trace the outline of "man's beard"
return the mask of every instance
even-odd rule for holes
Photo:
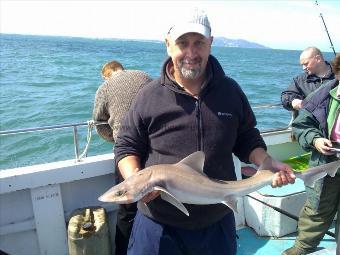
[[[198,78],[201,72],[201,64],[200,66],[194,69],[189,69],[184,67],[184,63],[182,62],[181,61],[179,68],[180,71],[183,78],[188,79],[194,79]]]
[[[194,79],[198,78],[200,73],[200,69],[199,68],[195,69],[187,69],[183,67],[179,70],[181,70],[181,73],[184,78],[189,79]]]

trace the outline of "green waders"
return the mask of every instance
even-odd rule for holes
[[[339,173],[334,177],[326,176],[325,178],[316,182],[314,188],[306,187],[307,199],[305,204],[301,211],[298,226],[298,236],[295,243],[295,247],[307,252],[311,252],[315,250],[329,228],[337,212],[337,217],[335,229],[336,229],[336,242],[339,243],[340,213],[340,177]]]

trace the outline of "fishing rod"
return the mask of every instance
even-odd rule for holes
[[[248,194],[249,195],[245,195],[267,206],[284,215],[288,217],[297,221],[298,221],[298,217],[286,211],[281,209],[281,208],[271,205],[252,196]],[[335,238],[335,234],[329,231],[327,231],[326,234],[334,238]]]
[[[336,56],[336,54],[332,41],[330,36],[325,22],[322,14],[320,10],[320,14],[319,14],[325,28],[325,30],[329,39],[331,47],[335,56]],[[318,1],[316,0],[315,1],[316,6],[320,7],[319,6]]]

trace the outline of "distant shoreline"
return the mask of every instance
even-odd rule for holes
[[[291,49],[271,48],[264,45],[242,39],[230,39],[223,37],[215,37],[212,46],[214,47],[237,48],[243,48],[266,49],[280,50],[295,51],[300,51],[303,49]],[[42,37],[50,37],[75,39],[86,40],[94,40],[117,41],[121,41],[142,42],[146,42],[157,43],[161,44],[165,42],[161,40],[147,39],[143,39],[121,38],[102,38],[74,36],[62,35],[47,35],[27,34],[5,33],[0,33],[0,38],[2,35],[15,36],[19,36]],[[322,52],[326,53],[332,53],[332,50],[324,51]]]

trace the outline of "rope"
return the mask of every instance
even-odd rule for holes
[[[80,160],[85,157],[87,157],[87,154],[91,140],[92,136],[92,132],[94,125],[95,127],[95,122],[94,120],[90,120],[88,121],[87,122],[88,129],[87,134],[87,143],[85,147],[83,152],[82,153],[79,157],[79,161]]]
[[[294,117],[294,112],[292,112],[290,121],[288,125],[289,128],[293,127],[292,126],[292,124],[295,118]]]

